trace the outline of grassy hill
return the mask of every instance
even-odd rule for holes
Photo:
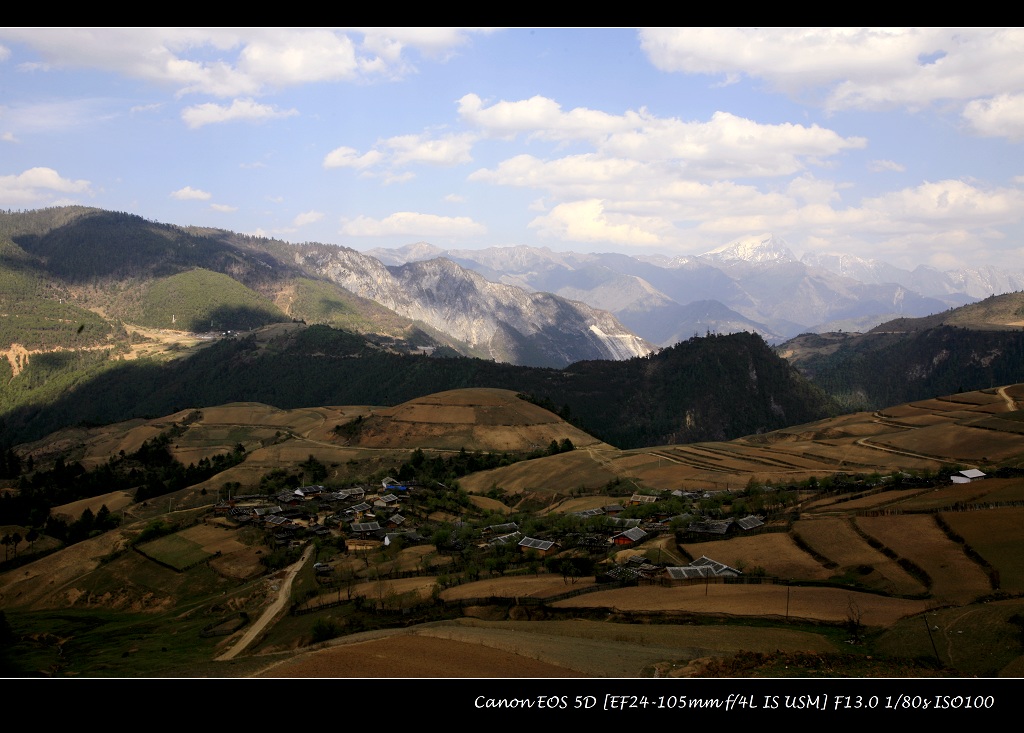
[[[146,289],[141,305],[139,321],[140,325],[162,328],[174,328],[197,332],[238,330],[247,331],[270,323],[291,320],[272,303],[227,275],[202,269],[196,269],[153,281]]]

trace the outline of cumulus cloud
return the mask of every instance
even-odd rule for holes
[[[350,236],[383,236],[398,235],[424,237],[461,237],[478,236],[486,233],[486,228],[481,224],[467,217],[448,217],[412,212],[398,212],[379,220],[364,216],[360,216],[343,222],[341,233]]]
[[[8,131],[4,131],[6,132],[0,133],[0,140],[7,142],[14,143],[18,142],[18,141],[14,134]]]
[[[450,203],[464,203],[466,200],[464,196],[457,194],[449,194],[445,196],[444,195],[443,200]]]
[[[324,214],[320,212],[311,210],[311,211],[300,213],[293,219],[292,226],[295,227],[299,227],[322,220],[324,218]]]
[[[399,166],[411,163],[421,163],[440,166],[450,166],[472,161],[470,152],[476,137],[469,134],[453,134],[438,138],[432,138],[425,135],[411,134],[388,138],[381,144],[390,149],[392,162]]]
[[[378,150],[372,150],[360,155],[356,149],[342,146],[333,150],[325,156],[322,164],[324,168],[333,168],[344,167],[362,169],[370,167],[378,163],[384,157]]]
[[[186,186],[170,194],[171,197],[178,200],[209,200],[212,196],[208,192]]]
[[[215,203],[210,205],[210,209],[222,213],[232,213],[238,210],[238,207],[224,204],[217,204]]]
[[[846,150],[865,148],[866,140],[860,137],[844,137],[820,125],[764,124],[723,111],[715,112],[708,121],[685,121],[674,118],[660,118],[643,109],[618,115],[582,108],[563,112],[556,101],[540,97],[514,102],[501,101],[486,108],[478,96],[470,93],[458,101],[460,117],[487,136],[507,139],[521,132],[534,139],[588,142],[602,155],[646,161],[672,161],[683,167],[686,175],[697,177],[771,176],[788,175]]]
[[[86,180],[75,180],[64,178],[55,170],[45,167],[35,167],[15,175],[0,176],[0,205],[8,206],[39,205],[58,202],[52,199],[54,193],[67,194],[91,194],[91,183]],[[62,197],[61,202],[69,200]]]
[[[1020,28],[650,28],[639,31],[640,44],[651,63],[663,71],[720,76],[724,83],[732,83],[743,77],[757,78],[790,95],[815,93],[827,109],[870,108],[890,106],[918,107],[939,100],[967,100],[994,95],[1024,86],[1024,68],[1019,63],[1020,49],[1024,43],[1024,29]]]
[[[368,29],[260,27],[246,28],[73,28],[36,28],[0,28],[0,38],[28,45],[44,58],[39,68],[86,68],[99,69],[172,87],[180,94],[196,93],[222,97],[249,96],[300,84],[354,80],[371,76],[397,77],[416,71],[416,55],[441,60],[485,29],[427,28],[372,28]]]
[[[224,106],[213,103],[206,103],[186,108],[182,112],[182,118],[189,127],[194,129],[209,124],[245,120],[259,121],[293,116],[298,114],[297,109],[280,110],[272,105],[260,104],[251,99],[236,99],[228,106]]]
[[[1024,93],[1020,94],[1002,94],[992,98],[971,101],[964,109],[963,116],[973,131],[980,135],[990,137],[1003,137],[1015,141],[1024,140]]]
[[[862,207],[872,212],[873,226],[891,230],[896,229],[909,230],[949,228],[974,229],[1004,225],[1020,221],[1024,207],[1024,193],[1016,189],[1001,188],[983,189],[960,180],[942,180],[934,182],[926,182],[917,186],[866,199],[862,203]]]
[[[412,134],[397,136],[378,141],[374,149],[361,154],[353,148],[345,146],[338,147],[326,155],[322,163],[325,168],[349,168],[365,171],[375,167],[384,168],[378,175],[387,183],[401,182],[414,176],[409,172],[400,173],[396,169],[413,164],[419,164],[443,167],[449,167],[470,162],[472,147],[478,136],[464,133],[434,137],[427,134]]]
[[[598,242],[629,246],[648,246],[661,244],[659,233],[673,229],[670,223],[657,217],[641,217],[606,212],[604,202],[594,199],[556,205],[549,214],[535,218],[528,226],[543,235],[569,241],[594,243]]]

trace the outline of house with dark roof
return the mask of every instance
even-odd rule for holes
[[[736,524],[739,528],[744,531],[764,526],[764,522],[761,517],[753,515],[749,515],[747,516],[736,520]]]
[[[669,567],[665,569],[666,575],[669,582],[676,582],[685,583],[697,580],[704,580],[721,579],[741,576],[741,571],[709,558],[702,556],[686,566]]]
[[[712,534],[723,535],[729,532],[735,520],[732,517],[719,520],[707,519],[690,523],[686,529],[690,532],[705,534]]]
[[[648,533],[639,527],[634,527],[611,537],[610,541],[616,545],[625,546],[631,545],[642,540],[647,537]]]
[[[552,554],[555,550],[555,543],[551,541],[527,537],[523,537],[518,543],[519,548],[524,552],[532,551],[536,552],[542,556],[546,556]]]

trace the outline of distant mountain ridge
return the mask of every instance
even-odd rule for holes
[[[222,330],[242,329],[289,318],[330,323],[334,317],[369,334],[378,333],[377,325],[389,320],[387,336],[401,338],[430,332],[433,346],[443,345],[460,353],[519,364],[557,367],[588,359],[624,359],[649,353],[655,347],[629,331],[609,313],[556,295],[523,290],[512,284],[493,283],[451,261],[391,266],[346,247],[317,243],[300,245],[208,228],[184,227],[147,221],[138,216],[83,207],[0,213],[0,242],[7,254],[0,262],[0,275],[7,280],[15,276],[4,263],[15,263],[22,274],[21,292],[37,292],[39,299],[68,300],[94,312],[103,312],[123,322],[182,329]],[[205,271],[233,278],[240,287],[195,289],[193,299],[213,300],[230,290],[232,307],[218,308],[213,302],[195,317],[179,321],[181,298],[160,297],[161,307],[140,316],[140,304],[154,301],[149,292],[162,281],[192,271]]]
[[[494,281],[562,295],[608,311],[641,337],[664,347],[694,333],[752,331],[774,344],[805,332],[844,330],[865,331],[892,318],[924,316],[957,307],[990,295],[1024,289],[1024,272],[1008,272],[988,267],[943,272],[923,265],[910,272],[883,262],[846,255],[809,253],[798,259],[781,238],[769,234],[740,238],[698,256],[675,257],[565,252],[522,246],[450,251],[422,242],[395,249],[373,249],[367,253],[392,266],[443,256]],[[706,305],[695,312],[683,309],[698,301]],[[720,314],[709,319],[708,312]]]

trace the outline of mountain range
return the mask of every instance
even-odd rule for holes
[[[795,259],[785,243],[771,236],[737,241],[701,256],[673,259],[605,254],[584,255],[521,247],[446,252],[425,243],[372,254],[323,243],[296,244],[224,231],[151,222],[129,214],[75,206],[0,214],[0,413],[7,440],[32,439],[69,423],[110,421],[238,400],[257,400],[285,407],[316,404],[390,404],[434,391],[471,386],[515,388],[585,421],[590,432],[622,446],[733,438],[846,409],[874,409],[885,404],[1024,380],[1024,293],[1007,293],[953,308],[981,287],[1012,287],[1014,274],[904,272],[876,263],[838,258],[823,263],[877,279],[900,276],[934,295],[916,295],[905,284],[861,282]],[[804,325],[841,314],[877,322],[888,307],[905,313],[861,334],[845,330],[815,334]],[[402,356],[465,357],[405,361]],[[905,314],[915,309],[934,314],[915,318]],[[800,332],[784,343],[779,333]],[[601,299],[605,309],[582,302]]]
[[[944,271],[922,265],[909,272],[883,262],[846,255],[806,254],[798,260],[783,240],[769,234],[740,239],[698,256],[631,256],[620,254],[585,254],[530,247],[497,247],[478,250],[445,250],[423,242],[396,249],[377,249],[366,252],[392,266],[444,257],[491,280],[515,285],[527,290],[551,292],[608,311],[645,340],[664,346],[707,331],[725,333],[744,330],[759,333],[770,343],[778,343],[805,332],[864,331],[893,318],[925,316],[972,302],[988,296],[1024,289],[1024,272],[1009,272],[990,267]]]

